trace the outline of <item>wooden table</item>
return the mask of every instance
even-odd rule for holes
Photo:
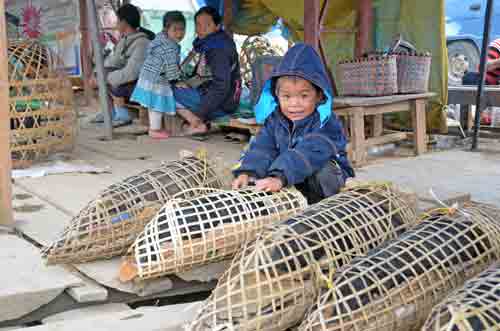
[[[457,104],[461,105],[460,110],[460,121],[464,130],[472,130],[474,123],[471,106],[476,105],[477,91],[477,86],[448,86],[448,104]],[[483,109],[489,107],[500,107],[500,87],[496,86],[495,87],[485,86],[484,89]]]
[[[415,154],[419,155],[426,152],[426,104],[428,99],[436,95],[435,93],[426,93],[424,94],[398,95],[379,97],[338,97],[334,98],[334,111],[338,116],[346,118],[349,124],[350,140],[348,148],[350,159],[355,166],[360,166],[366,163],[367,149],[369,147],[404,140],[413,137],[415,149]],[[411,112],[412,113],[413,133],[401,132],[397,132],[384,135],[383,124],[383,114],[402,112]],[[369,138],[365,137],[365,116],[373,116],[373,137]]]

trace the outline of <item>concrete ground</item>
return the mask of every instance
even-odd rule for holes
[[[165,161],[178,159],[180,149],[195,150],[202,148],[206,149],[211,157],[216,158],[228,168],[237,161],[244,145],[226,142],[221,135],[215,135],[205,142],[200,142],[185,138],[174,138],[163,141],[154,141],[145,136],[122,133],[117,135],[117,139],[106,142],[100,140],[102,129],[84,124],[80,131],[73,152],[65,156],[72,162],[82,162],[100,167],[109,167],[111,173],[99,174],[74,174],[52,175],[39,178],[27,178],[17,179],[14,185],[15,194],[14,201],[16,228],[36,245],[44,245],[55,239],[72,217],[103,189],[115,182]],[[419,157],[388,157],[372,159],[368,165],[357,170],[358,179],[373,181],[391,181],[407,189],[415,191],[420,197],[430,198],[429,190],[433,189],[439,198],[445,199],[456,194],[469,193],[474,200],[500,205],[500,140],[482,140],[480,152],[471,152],[465,149],[456,149],[438,152],[432,152]]]

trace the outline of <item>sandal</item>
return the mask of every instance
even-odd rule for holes
[[[149,137],[153,138],[151,139],[156,139],[160,140],[169,138],[170,136],[170,135],[167,131],[163,130],[161,131],[149,131]]]

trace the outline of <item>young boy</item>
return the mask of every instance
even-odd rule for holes
[[[233,190],[248,185],[251,179],[255,179],[256,188],[265,191],[276,192],[287,186],[294,186],[301,191],[311,204],[338,193],[344,185],[347,178],[355,175],[347,157],[345,149],[347,142],[340,122],[332,111],[332,91],[327,74],[319,56],[313,48],[304,44],[297,44],[288,51],[265,85],[255,109],[257,121],[261,123],[265,121],[264,126],[243,158],[241,165],[234,173]]]

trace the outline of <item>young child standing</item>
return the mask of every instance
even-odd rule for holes
[[[237,189],[246,186],[251,179],[255,179],[256,189],[275,192],[287,186],[294,186],[301,191],[310,203],[315,203],[339,192],[348,177],[354,177],[354,172],[347,158],[346,149],[347,141],[341,124],[332,110],[332,89],[325,69],[316,51],[310,46],[303,44],[296,44],[286,54],[265,85],[255,109],[257,122],[265,122],[264,126],[243,158],[241,165],[233,174],[237,177],[233,182],[233,188]]]
[[[162,123],[163,115],[175,115],[176,104],[172,88],[180,77],[181,73],[179,65],[180,61],[180,41],[184,38],[186,22],[185,18],[181,12],[177,11],[168,11],[163,18],[163,31],[158,34],[148,47],[145,61],[140,74],[139,79],[132,95],[131,100],[136,102],[149,109],[150,128],[149,135],[155,139],[165,139],[169,137],[169,133],[165,130],[162,130]]]

